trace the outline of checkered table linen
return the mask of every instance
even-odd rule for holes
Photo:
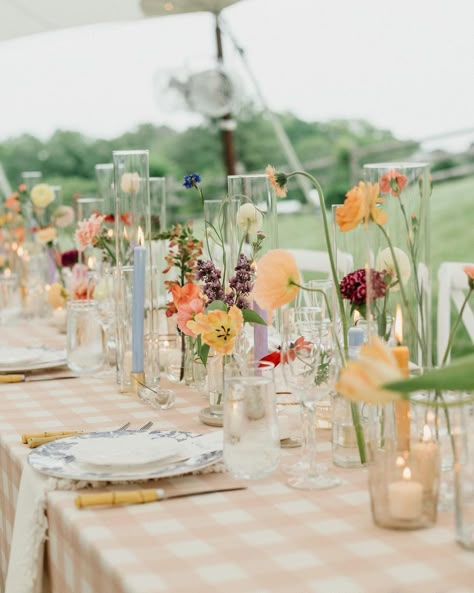
[[[345,482],[335,490],[315,492],[296,491],[286,486],[284,477],[280,472],[267,479],[249,483],[248,490],[171,500],[143,505],[77,510],[74,505],[75,492],[55,491],[48,495],[49,540],[47,546],[47,565],[53,593],[409,593],[474,593],[474,555],[455,545],[452,513],[441,513],[436,526],[426,530],[403,532],[379,529],[371,521],[366,470],[343,470],[331,467]],[[149,420],[154,421],[154,429],[174,429],[206,432],[213,429],[198,423],[198,412],[206,403],[202,396],[184,387],[174,386],[178,395],[175,408],[160,412],[127,395],[120,394],[112,378],[93,376],[74,380],[0,385],[0,590],[4,584],[17,496],[22,468],[29,450],[20,442],[20,434],[28,432],[77,428],[88,430],[119,426],[129,420],[137,428]],[[65,341],[45,325],[35,324],[3,329],[0,344],[20,344],[22,339],[60,347]],[[230,479],[224,474],[209,474],[168,480],[165,489],[184,481],[217,485]],[[330,465],[329,432],[320,432],[320,458]]]

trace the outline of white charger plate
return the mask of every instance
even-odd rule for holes
[[[75,457],[75,450],[79,442],[85,439],[95,440],[104,438],[111,439],[125,439],[130,433],[137,434],[135,431],[109,432],[100,432],[74,436],[47,443],[31,451],[27,458],[29,465],[39,472],[49,476],[68,479],[90,481],[122,481],[154,479],[181,475],[203,469],[217,462],[222,460],[222,432],[201,435],[189,432],[177,431],[152,431],[142,434],[151,441],[162,439],[174,439],[180,446],[184,446],[188,458],[183,461],[163,460],[141,465],[115,467],[97,466],[80,463]]]
[[[65,365],[67,362],[66,350],[49,349],[44,347],[34,348],[0,346],[0,372],[21,372],[53,368]]]
[[[120,438],[111,438],[107,436],[93,438],[81,438],[74,448],[74,457],[79,463],[103,467],[119,468],[145,465],[151,463],[165,460],[176,455],[179,449],[179,443],[173,438],[150,439],[147,433],[131,432]]]

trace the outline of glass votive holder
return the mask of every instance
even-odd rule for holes
[[[105,336],[100,321],[96,302],[89,300],[73,300],[67,302],[67,365],[75,373],[80,375],[96,373],[103,368],[105,361]]]
[[[12,273],[8,270],[0,274],[0,325],[3,325],[20,314],[20,305],[18,289],[18,278],[16,274]]]
[[[375,439],[369,441],[369,487],[373,520],[380,527],[404,530],[410,530],[429,527],[435,525],[437,514],[439,483],[440,450],[438,443],[433,440],[429,427],[426,426],[424,434],[419,438],[411,438],[408,449],[400,450],[397,438],[391,430],[394,422],[391,417],[390,406],[385,406],[386,410],[384,428]]]
[[[243,375],[225,378],[224,431],[224,440],[223,457],[226,468],[236,479],[260,479],[272,474],[278,466],[280,458],[280,440],[275,397],[275,387],[273,375],[273,365],[264,368],[254,367],[246,369]]]
[[[175,404],[176,395],[174,391],[170,389],[162,389],[159,387],[153,388],[145,384],[138,386],[137,393],[141,400],[155,408],[163,410],[171,408]]]

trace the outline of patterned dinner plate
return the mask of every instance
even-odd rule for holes
[[[33,450],[28,456],[28,463],[36,470],[41,473],[52,477],[88,481],[115,481],[142,480],[169,477],[185,474],[206,468],[222,459],[222,432],[203,435],[190,432],[176,431],[151,431],[143,434],[138,431],[112,431],[108,432],[98,432],[78,435],[47,443]],[[74,453],[79,444],[86,439],[95,439],[98,444],[105,439],[128,439],[132,434],[140,435],[142,439],[145,434],[150,439],[150,443],[159,439],[174,439],[178,444],[177,460],[158,461],[144,464],[125,464],[119,467],[103,467],[81,463],[75,458]]]
[[[67,364],[66,350],[49,349],[44,347],[17,347],[8,347],[0,346],[0,372],[17,373],[36,370],[55,368]]]

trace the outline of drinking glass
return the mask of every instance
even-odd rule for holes
[[[335,361],[331,325],[321,320],[319,307],[301,307],[285,311],[283,327],[283,349],[282,356],[284,363],[282,367],[287,385],[298,398],[303,409],[305,447],[309,458],[306,472],[289,479],[288,484],[294,488],[312,490],[328,489],[340,485],[341,481],[338,477],[326,473],[324,468],[316,464],[316,415],[317,403],[327,395],[335,379]]]
[[[81,375],[90,374],[97,372],[102,369],[105,359],[105,336],[101,325],[96,301],[86,300],[72,300],[67,303],[67,363],[69,368],[74,372]]]
[[[260,365],[250,365],[245,368],[240,376],[225,378],[224,431],[224,447],[223,452],[224,462],[228,471],[237,479],[259,479],[267,476],[274,472],[278,465],[280,457],[280,440],[275,398],[275,386],[273,374],[274,364],[262,364]]]

